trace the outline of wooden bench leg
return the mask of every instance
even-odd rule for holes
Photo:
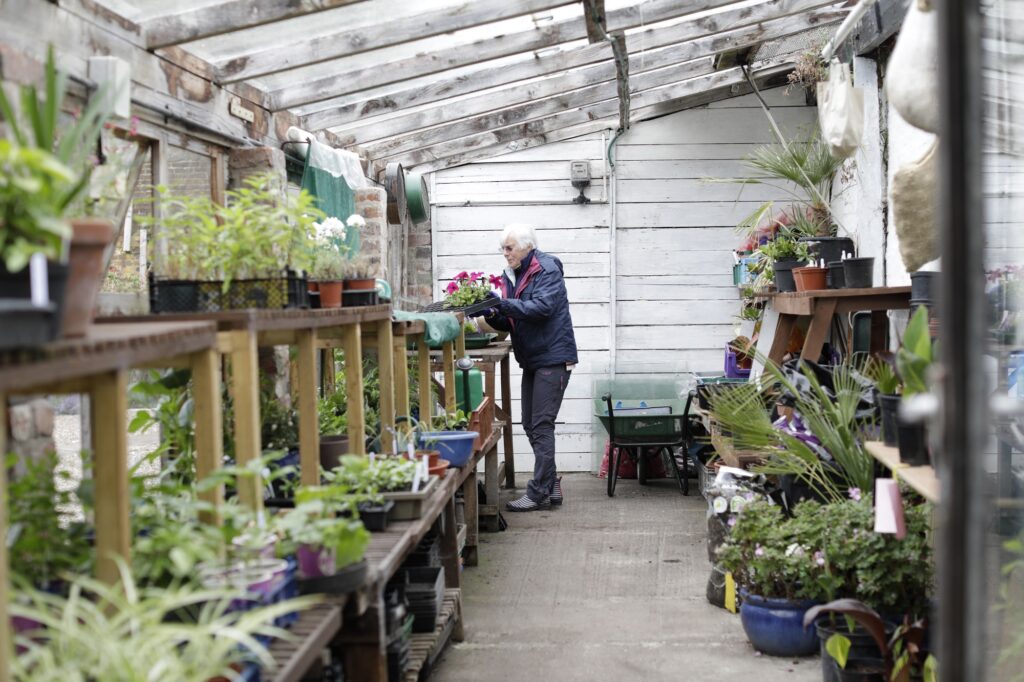
[[[473,472],[469,474],[462,486],[465,505],[464,513],[467,530],[464,552],[464,562],[466,566],[478,566],[479,519],[477,481],[477,469],[475,465]]]
[[[207,478],[221,467],[223,455],[223,429],[220,366],[220,356],[214,349],[194,353],[191,358],[193,383],[196,456],[196,478],[201,481]],[[221,509],[224,499],[224,485],[220,485],[198,492],[199,498],[213,506],[214,512],[201,512],[200,517],[204,522],[221,525]]]
[[[497,512],[499,505],[499,477],[498,454],[497,445],[487,452],[484,457],[485,467],[485,489],[487,500],[486,510],[480,509],[481,527],[490,532],[499,532],[499,526]]]
[[[376,597],[375,602],[360,616],[345,614],[342,632],[339,638],[342,644],[346,678],[363,682],[388,682],[386,644],[386,613],[382,591]]]
[[[130,496],[128,483],[127,370],[119,370],[94,377],[90,393],[92,412],[92,435],[94,447],[94,471],[96,495],[95,514],[96,536],[96,570],[99,580],[112,584],[121,580],[117,560],[121,559],[131,566],[131,533],[129,519]]]

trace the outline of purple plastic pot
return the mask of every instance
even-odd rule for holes
[[[297,550],[296,555],[298,563],[298,570],[300,578],[313,578],[333,575],[336,571],[336,560],[335,551],[318,546],[300,545]]]

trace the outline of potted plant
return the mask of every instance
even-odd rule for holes
[[[419,441],[421,445],[431,450],[437,450],[442,458],[448,461],[452,467],[461,467],[466,465],[472,456],[474,444],[479,436],[479,432],[466,430],[471,417],[462,410],[457,410],[452,413],[448,413],[434,417],[432,431],[424,431],[419,434]]]
[[[344,279],[350,268],[349,261],[358,246],[358,227],[366,222],[358,215],[353,215],[348,218],[347,224],[334,217],[329,217],[315,225],[315,242],[311,273],[311,290],[319,291],[321,308],[337,308],[343,305],[342,293],[344,285]]]
[[[347,433],[347,405],[344,391],[339,390],[327,395],[318,401],[318,414],[320,437],[320,466],[326,470],[331,470],[338,466],[341,456],[349,452],[349,441]]]
[[[718,550],[717,559],[724,570],[731,572],[739,587],[743,600],[740,612],[744,630],[755,649],[772,656],[807,656],[819,651],[818,639],[814,632],[804,629],[804,613],[828,595],[829,577],[819,543],[827,520],[812,502],[798,505],[792,518],[785,518],[780,507],[766,502],[754,501],[744,506],[729,536]]]
[[[919,306],[913,315],[904,333],[903,343],[897,352],[896,361],[897,369],[902,380],[904,400],[928,390],[928,379],[927,374],[933,359],[933,347],[928,324],[928,312],[926,306]],[[897,437],[901,461],[912,466],[926,465],[930,462],[924,423],[911,424],[899,419],[897,429]]]
[[[828,80],[828,71],[827,64],[821,59],[821,48],[819,44],[814,51],[805,51],[796,57],[794,70],[787,75],[788,84],[785,91],[788,95],[793,87],[799,87],[804,90],[805,102],[808,106],[817,106],[817,84]]]
[[[807,244],[798,240],[797,236],[791,229],[782,229],[770,240],[758,248],[761,255],[770,265],[778,292],[789,292],[797,290],[793,274],[794,269],[807,263],[810,256]]]
[[[883,441],[887,446],[897,446],[897,437],[898,410],[901,398],[899,394],[901,384],[894,368],[888,359],[874,358],[866,368],[867,373],[876,384],[881,420],[881,430]]]
[[[344,294],[347,304],[356,306],[373,304],[375,302],[376,280],[374,275],[376,268],[368,256],[364,255],[347,258],[343,269],[344,285]]]
[[[68,127],[60,126],[61,107],[66,95],[67,76],[56,68],[53,45],[49,45],[45,68],[45,84],[43,96],[34,85],[22,85],[20,93],[22,107],[20,119],[0,88],[0,117],[6,124],[15,146],[52,154],[48,163],[58,162],[61,171],[30,191],[38,196],[31,202],[36,211],[11,214],[5,209],[4,223],[12,227],[3,244],[5,266],[9,272],[20,272],[31,253],[42,252],[58,268],[57,277],[67,279],[68,300],[64,300],[60,285],[55,286],[62,332],[66,336],[82,336],[91,322],[95,300],[102,282],[105,268],[104,253],[113,238],[113,227],[109,221],[79,217],[64,224],[64,219],[72,210],[72,206],[89,184],[92,168],[90,159],[101,131],[109,116],[106,99],[101,93],[93,98]],[[24,192],[31,186],[20,182],[11,184]],[[40,210],[42,201],[51,201],[50,209]],[[57,264],[66,260],[68,268],[64,272]],[[59,169],[51,164],[51,172]]]
[[[325,481],[329,484],[341,484],[355,494],[375,495],[379,493],[384,500],[392,500],[396,503],[391,515],[392,520],[411,520],[419,518],[424,504],[436,489],[437,477],[417,477],[417,469],[420,462],[402,457],[366,457],[347,455],[342,457],[340,465],[333,470],[324,474]],[[423,484],[414,490],[412,485],[418,481]]]
[[[208,197],[172,196],[165,187],[158,188],[163,214],[159,221],[164,241],[175,246],[157,259],[156,274],[150,284],[151,309],[155,312],[180,312],[244,308],[308,307],[308,286],[303,277],[313,263],[313,224],[324,215],[314,207],[314,199],[306,192],[282,195],[276,179],[269,173],[246,178],[243,188],[227,191],[225,206],[218,205]],[[152,225],[156,219],[147,217],[139,219]]]
[[[461,309],[485,300],[492,295],[493,290],[500,287],[501,278],[496,275],[490,275],[486,280],[484,272],[469,272],[463,271],[456,275],[454,279],[448,284],[445,290],[446,294],[443,303],[445,308],[454,309]]]
[[[365,563],[360,567],[356,566],[361,562],[370,537],[360,520],[336,515],[342,507],[336,501],[300,488],[295,508],[275,517],[274,529],[282,538],[282,552],[295,554],[298,560],[299,577],[304,579],[321,578],[332,578],[335,592],[352,585],[346,592],[359,587],[365,575]]]

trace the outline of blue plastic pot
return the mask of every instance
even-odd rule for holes
[[[756,650],[768,655],[782,657],[809,656],[819,652],[819,639],[814,626],[804,630],[802,623],[805,612],[819,602],[810,600],[794,601],[784,599],[766,598],[750,594],[741,589],[743,600],[740,613],[743,627],[750,642]]]
[[[436,432],[422,432],[419,437],[420,446],[430,450],[439,451],[442,459],[449,461],[451,467],[461,467],[466,465],[472,454],[474,441],[479,436],[478,432],[472,431],[440,431]]]

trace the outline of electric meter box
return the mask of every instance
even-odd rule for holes
[[[571,161],[570,170],[571,181],[573,186],[578,187],[589,186],[591,178],[589,161],[585,160],[580,160],[576,161]]]

